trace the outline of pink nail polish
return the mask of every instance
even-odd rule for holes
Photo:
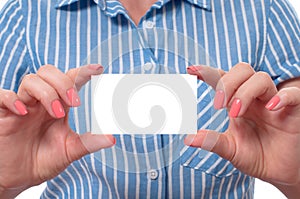
[[[199,80],[203,80],[203,76],[202,78],[200,71],[199,73],[200,69],[198,67],[194,66],[191,66],[187,67],[187,70],[190,75],[196,75]]]
[[[240,111],[242,104],[240,99],[237,98],[235,99],[234,100],[231,107],[229,114],[230,117],[235,118],[237,117]]]
[[[113,144],[114,146],[116,143],[116,138],[112,135],[106,135],[106,136]]]
[[[81,102],[80,103],[80,99],[77,92],[74,88],[72,88],[67,91],[67,96],[69,100],[71,103],[71,105],[75,107],[80,106]]]
[[[15,107],[21,115],[26,115],[28,112],[25,105],[24,104],[24,103],[19,100],[16,100],[14,104]]]
[[[187,66],[187,70],[191,70],[193,72],[197,72],[198,71],[197,67],[193,66],[189,66],[188,68]]]
[[[220,109],[224,107],[224,102],[225,96],[224,91],[220,90],[219,89],[216,93],[214,100],[214,105],[215,109]]]
[[[88,65],[88,68],[92,70],[99,70],[103,68],[101,65],[97,64],[92,64]]]
[[[63,118],[65,116],[65,112],[63,107],[59,100],[54,100],[52,103],[52,109],[54,113],[57,118]]]
[[[267,104],[265,107],[266,109],[271,110],[272,110],[279,104],[280,100],[279,96],[274,96]]]

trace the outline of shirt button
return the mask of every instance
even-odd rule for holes
[[[155,170],[150,170],[149,172],[149,176],[151,180],[156,180],[158,176],[158,172]]]
[[[145,21],[144,23],[144,27],[150,29],[154,28],[154,22],[149,21]]]
[[[152,69],[153,65],[153,64],[149,62],[145,64],[143,68],[144,68],[145,71],[148,71]]]

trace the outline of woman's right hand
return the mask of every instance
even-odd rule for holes
[[[69,107],[75,107],[80,105],[80,100],[77,92],[86,82],[90,80],[91,75],[98,75],[103,72],[103,68],[99,65],[89,65],[70,70],[65,74],[53,66],[48,65],[40,68],[36,74],[32,74],[25,76],[19,88],[18,93],[6,90],[0,90],[0,198],[12,198],[29,187],[39,184],[56,176],[74,161],[89,153],[97,151],[103,148],[112,147],[115,143],[115,138],[111,135],[93,135],[90,133],[80,135],[74,132],[70,127],[68,123],[68,117]]]

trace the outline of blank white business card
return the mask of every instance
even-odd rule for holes
[[[93,76],[91,85],[92,87],[92,112],[91,131],[95,134],[195,134],[197,131],[197,77],[186,74],[104,74],[100,76]]]

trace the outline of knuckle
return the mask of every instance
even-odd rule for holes
[[[24,76],[20,85],[19,90],[22,90],[24,88],[30,87],[30,85],[31,85],[33,81],[37,79],[37,75],[35,74],[28,74]]]
[[[22,82],[26,82],[31,81],[36,78],[36,74],[29,74],[25,75],[22,81]]]
[[[258,74],[257,75],[263,80],[269,80],[267,81],[271,80],[271,78],[269,74],[265,72],[261,71],[260,71],[256,73]]]
[[[49,73],[49,72],[55,68],[57,68],[55,66],[49,64],[41,66],[37,72],[38,75],[41,75]]]
[[[249,69],[253,69],[251,65],[249,63],[243,62],[238,63],[236,66],[239,67],[241,67]]]
[[[230,75],[225,75],[220,79],[219,83],[219,87],[222,88],[226,89],[226,90],[234,87],[234,81],[232,81],[232,77],[231,79]]]
[[[218,68],[217,71],[218,73],[221,77],[225,75],[227,73],[223,70]]]
[[[51,100],[50,101],[55,97],[56,97],[56,93],[54,91],[50,90],[42,90],[44,91],[40,92],[40,100],[45,101]]]
[[[6,100],[13,100],[11,99],[15,98],[16,95],[15,92],[9,90],[5,90],[3,93],[3,96],[2,97]]]
[[[66,75],[70,76],[74,75],[78,75],[79,71],[77,68],[73,68],[73,69],[68,70],[66,74]]]
[[[252,74],[256,73],[255,72],[253,68],[249,63],[244,62],[240,62],[233,67],[234,68],[239,68],[240,71],[241,69],[245,72]]]

